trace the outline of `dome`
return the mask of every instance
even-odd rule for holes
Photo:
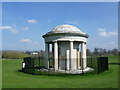
[[[57,27],[53,28],[50,32],[48,32],[44,35],[42,36],[44,37],[54,35],[64,35],[62,34],[67,35],[76,35],[86,37],[87,37],[89,36],[85,33],[84,33],[78,28],[72,25],[62,24],[64,25],[55,26]]]
[[[71,25],[67,25],[65,24],[63,25],[57,26],[51,30],[51,32],[58,33],[63,33],[67,32],[72,33],[83,33],[80,31],[81,30],[76,27]]]

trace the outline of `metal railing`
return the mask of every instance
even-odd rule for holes
[[[70,72],[69,74],[70,70],[67,70],[67,59],[60,59],[64,61],[64,69],[60,71],[62,72],[60,72],[55,70],[54,67],[54,63],[52,58],[49,58],[49,62],[50,62],[48,70],[46,67],[45,69],[45,58],[43,57],[26,57],[25,59],[24,57],[23,63],[25,63],[25,67],[23,68],[22,69],[23,72],[33,74],[33,75],[37,74],[41,74],[54,75],[58,75],[56,74],[60,75],[64,75],[71,74]],[[87,67],[93,68],[94,69],[93,73],[100,73],[105,71],[108,70],[108,57],[88,57],[87,60]],[[81,75],[85,74],[84,72],[83,61],[83,57],[80,62],[82,63],[81,68],[81,72],[83,73],[77,73]]]

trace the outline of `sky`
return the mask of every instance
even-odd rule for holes
[[[2,26],[2,3],[0,1],[0,28]],[[2,30],[0,29],[0,50],[2,50]]]
[[[87,48],[91,50],[92,52],[95,47],[109,49],[118,48],[118,3],[116,2],[15,2],[17,3],[11,2],[3,2],[2,5],[2,26],[0,26],[0,28],[2,31],[2,49],[5,50],[35,50],[39,51],[40,50],[44,50],[44,40],[41,36],[48,32],[55,27],[59,25],[66,24],[68,24],[73,25],[77,27],[83,32],[88,33],[89,37],[87,41]]]

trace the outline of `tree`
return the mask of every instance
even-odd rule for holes
[[[88,49],[86,49],[87,56],[91,56],[91,51]]]
[[[107,55],[107,50],[102,48],[98,48],[99,55],[102,56]]]
[[[99,53],[99,49],[98,48],[94,48],[94,52],[93,52],[95,56],[96,54],[96,57]]]
[[[118,49],[114,48],[115,49],[112,49],[111,53],[114,55],[118,55]]]

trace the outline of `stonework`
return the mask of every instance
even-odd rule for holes
[[[59,26],[58,26],[53,29],[49,32],[44,35],[43,36],[43,37],[45,41],[46,60],[46,68],[49,68],[49,52],[50,52],[49,48],[49,44],[52,44],[52,48],[54,48],[52,50],[54,63],[54,67],[55,71],[58,71],[67,70],[68,73],[79,72],[82,70],[86,71],[87,66],[86,61],[86,44],[88,36],[88,35],[82,32],[81,30],[74,26],[70,25],[61,25]]]

